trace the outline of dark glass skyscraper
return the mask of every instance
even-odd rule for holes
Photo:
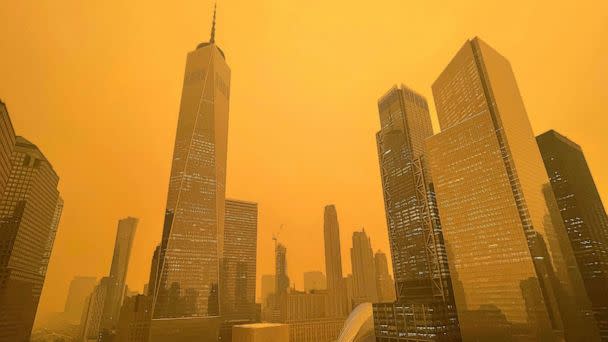
[[[395,303],[374,304],[374,325],[378,341],[456,340],[460,338],[456,311],[441,228],[436,208],[433,186],[425,162],[425,139],[433,135],[427,99],[403,85],[394,87],[378,100],[381,129],[376,135],[387,223],[397,298]]]
[[[57,187],[59,178],[46,158],[36,146],[24,138],[18,136],[11,159],[12,167],[0,203],[0,341],[28,341],[30,335],[46,273],[46,271],[63,206]]]
[[[551,130],[536,137],[557,203],[572,248],[603,339],[608,340],[608,263],[608,218],[583,152],[579,145],[556,131]]]
[[[225,207],[225,194],[230,73],[224,54],[215,42],[215,14],[210,41],[200,44],[187,57],[171,172],[159,261],[159,276],[154,293],[151,335],[159,338],[169,333],[174,341],[187,340],[194,337],[211,339],[216,338],[220,313],[219,290],[221,254],[223,250]]]

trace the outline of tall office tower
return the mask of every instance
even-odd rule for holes
[[[276,283],[274,275],[262,275],[261,278],[261,282],[260,299],[263,306],[266,306],[269,296],[275,292],[275,287]]]
[[[82,313],[80,323],[78,341],[88,342],[99,341],[105,304],[109,288],[112,286],[112,280],[108,277],[103,277],[86,299]]]
[[[280,243],[275,244],[275,282],[276,280],[275,289],[275,296],[280,297],[288,292],[290,281],[288,276],[287,269],[286,247]]]
[[[129,217],[119,220],[117,230],[111,267],[109,275],[110,283],[105,300],[104,305],[102,321],[102,329],[113,330],[118,322],[118,318],[125,292],[126,286],[125,282],[129,263],[131,250],[138,222],[138,218]]]
[[[220,301],[221,305],[222,324],[220,335],[221,341],[232,341],[232,325],[243,324],[258,322],[260,313],[258,305],[255,304],[256,283],[257,230],[258,207],[256,203],[231,199],[226,199],[225,209],[224,249],[221,261]]]
[[[325,263],[327,282],[327,288],[332,304],[333,315],[338,316],[346,316],[350,311],[350,306],[346,294],[345,283],[343,277],[342,269],[341,250],[339,228],[339,224],[335,205],[327,205],[324,209],[324,239]]]
[[[15,148],[16,139],[15,134],[6,105],[0,99],[0,194],[4,194],[4,189],[10,175],[12,164],[11,160],[13,152]]]
[[[378,292],[378,302],[392,302],[396,299],[395,294],[394,282],[388,270],[388,264],[386,254],[379,250],[374,254],[376,285]]]
[[[441,226],[436,210],[433,187],[425,161],[425,140],[433,134],[427,99],[404,85],[393,87],[378,100],[378,106],[381,128],[376,137],[390,247],[395,280],[396,302],[373,305],[376,337],[394,338],[407,335],[416,340],[459,340],[457,316],[452,293],[449,270],[441,233]]]
[[[71,323],[79,323],[87,296],[91,294],[96,285],[97,279],[94,277],[86,277],[76,276],[70,283],[69,289],[64,308],[64,318]]]
[[[427,152],[448,256],[463,339],[485,338],[489,335],[540,340],[554,340],[564,337],[568,340],[596,340],[598,336],[575,260],[560,218],[536,142],[509,62],[479,38],[466,42],[432,86],[441,132],[427,140]],[[485,329],[475,328],[480,321],[486,322]]]
[[[226,316],[242,318],[253,318],[255,305],[256,279],[257,233],[257,227],[258,207],[256,203],[230,199],[226,201],[224,240],[224,252],[222,266],[222,283],[221,292],[222,316]]]
[[[551,130],[536,137],[537,142],[554,192],[562,219],[592,306],[597,321],[600,329],[601,337],[608,341],[608,297],[606,293],[608,286],[608,218],[603,205],[581,147],[569,139],[555,131]]]
[[[215,13],[209,42],[201,43],[187,57],[173,157],[161,246],[159,282],[156,287],[151,328],[151,335],[160,339],[170,333],[173,341],[187,340],[191,338],[215,339],[220,321],[219,284],[219,265],[223,249],[224,229],[226,169],[230,78],[230,71],[222,51],[215,43]]]
[[[0,341],[28,341],[30,335],[46,273],[47,266],[61,212],[62,204],[57,187],[59,178],[48,161],[37,147],[22,137],[16,137],[16,143],[11,159],[12,166],[0,204]]]
[[[310,271],[308,272],[304,272],[303,276],[304,280],[304,292],[310,292],[314,290],[326,290],[327,286],[327,282],[326,277],[322,272],[318,271]]]
[[[353,278],[353,293],[355,305],[365,302],[377,302],[378,298],[377,293],[375,273],[375,266],[373,252],[371,242],[364,230],[353,232],[352,241],[353,246],[350,251],[351,255]]]

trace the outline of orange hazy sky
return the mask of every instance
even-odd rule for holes
[[[478,35],[511,60],[535,133],[554,128],[582,145],[604,202],[608,202],[608,160],[606,156],[608,116],[608,1],[506,1],[388,0],[364,1],[298,0],[219,0],[217,38],[232,70],[227,196],[259,202],[258,275],[273,273],[273,234],[284,223],[280,238],[288,248],[289,275],[301,289],[303,271],[324,270],[322,230],[323,205],[336,203],[341,226],[343,264],[349,273],[351,233],[363,226],[371,236],[373,248],[389,252],[374,135],[379,128],[376,100],[395,83],[404,83],[427,96],[435,117],[430,85],[467,38]],[[60,188],[65,205],[38,312],[62,311],[70,279],[76,275],[104,276],[109,270],[117,220],[128,215],[140,218],[127,281],[130,287],[141,291],[148,278],[152,250],[160,239],[186,54],[209,37],[212,1],[7,1],[0,6],[0,97],[7,105],[16,131],[38,145],[61,177]]]

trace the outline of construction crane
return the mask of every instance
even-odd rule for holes
[[[273,242],[274,240],[275,249],[275,251],[277,246],[278,240],[278,238],[284,226],[284,224],[281,224],[278,232],[277,233],[273,233],[272,238]]]

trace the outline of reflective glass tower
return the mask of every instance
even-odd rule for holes
[[[159,275],[154,294],[151,333],[154,342],[156,334],[170,334],[175,339],[188,340],[192,338],[215,338],[220,314],[219,291],[219,271],[224,235],[225,198],[227,143],[230,78],[230,71],[222,51],[215,43],[215,14],[209,42],[201,43],[187,56],[171,171],[159,261]]]
[[[565,227],[582,277],[603,339],[608,340],[608,297],[605,293],[608,289],[608,218],[583,152],[579,145],[556,131],[551,130],[536,137],[537,141]]]
[[[49,162],[38,148],[28,140],[18,136],[11,158],[11,171],[4,188],[4,193],[0,201],[0,341],[28,341],[30,335],[45,278],[46,272],[61,214],[63,203],[57,188],[59,178]]]
[[[374,304],[374,325],[378,341],[454,341],[460,338],[456,311],[440,221],[437,212],[433,186],[425,160],[425,140],[433,134],[427,101],[424,97],[402,84],[394,87],[378,100],[378,106],[381,128],[376,137],[389,240],[395,280],[396,302],[390,303]]]
[[[518,338],[541,340],[596,340],[597,336],[580,276],[562,224],[527,114],[510,63],[496,51],[476,37],[465,43],[432,86],[441,132],[427,140],[427,151],[447,252],[463,339],[483,339],[500,340]]]
[[[230,199],[226,199],[226,206],[224,240],[224,250],[222,268],[222,283],[221,292],[222,316],[226,318],[245,319],[255,319],[256,268],[257,246],[257,226],[258,208],[257,203]]]

